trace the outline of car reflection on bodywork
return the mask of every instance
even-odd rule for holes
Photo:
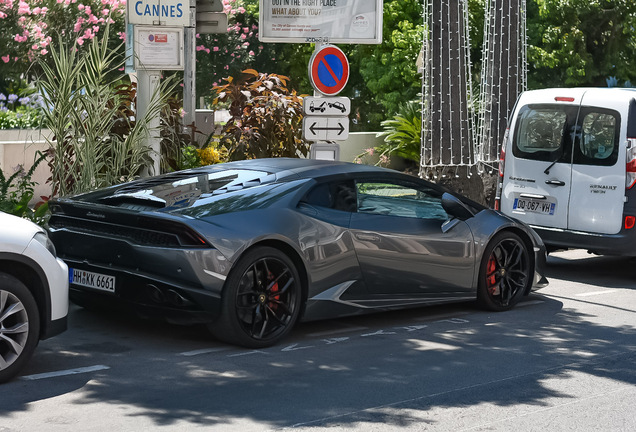
[[[525,294],[548,283],[543,276],[546,250],[537,235],[526,225],[423,180],[388,169],[337,162],[279,158],[226,163],[152,177],[51,202],[50,235],[70,269],[71,299],[81,305],[125,305],[144,315],[185,323],[206,323],[213,334],[225,341],[249,347],[264,347],[282,340],[297,322],[471,299],[492,310],[510,310]]]

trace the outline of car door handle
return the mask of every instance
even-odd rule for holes
[[[560,186],[565,186],[565,182],[557,180],[546,180],[545,183],[549,185]]]
[[[378,235],[366,233],[356,233],[355,235],[356,239],[360,240],[361,241],[367,241],[376,242],[380,241],[380,237]]]

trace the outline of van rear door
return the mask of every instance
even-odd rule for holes
[[[517,104],[517,108],[510,129],[506,152],[504,176],[502,185],[501,210],[529,224],[563,229],[567,229],[569,213],[568,207],[572,181],[572,145],[577,133],[576,124],[580,102],[583,92],[575,90],[568,92],[567,98],[556,98],[545,91],[529,92],[523,94]]]
[[[621,230],[624,204],[626,175],[625,170],[626,146],[620,144],[621,131],[627,125],[621,125],[621,111],[627,108],[623,98],[607,98],[607,89],[603,93],[593,90],[587,91],[583,97],[578,123],[579,132],[574,140],[571,189],[569,208],[568,229],[572,230],[605,234],[616,234]]]

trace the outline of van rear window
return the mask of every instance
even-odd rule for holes
[[[513,154],[518,157],[529,159],[546,161],[553,160],[558,157],[557,152],[563,148],[565,133],[568,129],[568,111],[572,111],[570,107],[556,106],[527,106],[521,110],[517,122],[514,141]]]
[[[513,154],[519,158],[543,161],[555,161],[585,165],[613,166],[617,161],[618,157],[618,146],[620,127],[620,118],[618,113],[612,110],[595,107],[581,107],[569,105],[530,105],[522,108],[518,115],[513,143]]]
[[[618,155],[619,123],[618,114],[608,110],[596,111],[598,110],[590,111],[590,108],[581,109],[581,132],[577,144],[577,150],[574,155],[574,164],[611,166],[616,163]]]

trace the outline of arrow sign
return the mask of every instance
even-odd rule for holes
[[[324,117],[313,116],[307,117],[303,120],[303,135],[305,139],[312,141],[326,141],[347,140],[349,133],[349,121],[348,117]]]
[[[339,124],[335,127],[319,127],[316,122],[313,122],[313,123],[309,128],[312,134],[318,135],[318,131],[337,131],[337,135],[340,136],[344,132],[345,128],[342,123],[337,123]]]

